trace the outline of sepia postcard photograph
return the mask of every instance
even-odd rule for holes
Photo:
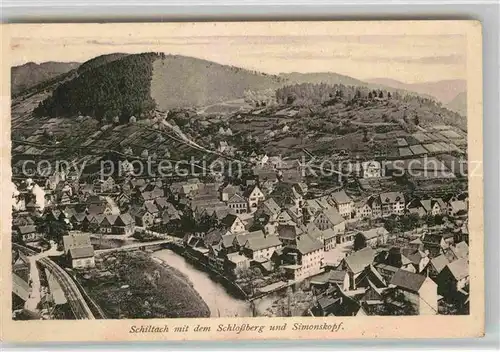
[[[484,334],[484,295],[482,133],[482,69],[481,24],[476,21],[346,21],[342,22],[248,22],[64,24],[15,24],[2,26],[2,114],[1,181],[4,198],[1,204],[1,339],[9,341],[102,341],[478,337]]]

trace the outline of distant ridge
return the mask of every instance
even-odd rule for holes
[[[451,80],[444,80],[432,82],[417,83],[409,84],[392,79],[382,78],[367,79],[366,81],[373,84],[380,84],[398,89],[402,89],[432,96],[436,98],[444,104],[448,104],[450,102],[459,94],[463,92],[467,89],[466,81],[461,79]]]
[[[15,95],[38,84],[51,79],[57,76],[68,72],[79,67],[81,63],[75,62],[53,62],[51,61],[38,64],[31,62],[18,66],[11,67],[11,92]]]
[[[450,110],[458,113],[462,115],[463,116],[467,116],[467,92],[462,92],[457,95],[453,100],[446,105],[446,107]]]

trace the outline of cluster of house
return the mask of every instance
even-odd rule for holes
[[[276,160],[267,157],[260,160],[258,172],[268,172],[267,176],[250,179],[239,185],[220,182],[205,183],[196,178],[165,184],[161,180],[136,178],[116,180],[112,177],[91,182],[81,182],[71,174],[56,173],[47,179],[43,188],[32,182],[22,182],[15,185],[13,221],[13,232],[25,242],[35,242],[41,238],[34,223],[37,217],[45,221],[64,221],[70,229],[112,235],[131,236],[137,227],[148,228],[160,227],[162,231],[168,232],[169,226],[179,225],[183,216],[189,213],[195,223],[208,220],[209,226],[206,231],[190,231],[185,238],[185,244],[188,251],[215,270],[231,275],[252,267],[258,267],[264,275],[283,270],[289,280],[298,281],[324,274],[328,266],[324,259],[324,254],[340,244],[351,244],[360,236],[368,248],[377,248],[387,243],[389,234],[382,226],[357,232],[346,230],[346,223],[353,219],[375,218],[412,213],[437,215],[446,214],[459,218],[467,215],[467,196],[407,200],[402,192],[385,192],[356,202],[343,190],[315,199],[307,199],[308,187],[304,182],[282,182],[283,170],[295,170],[293,165],[285,167]],[[442,246],[453,246],[447,236],[433,233],[412,242],[411,246],[424,246],[431,255],[424,256],[438,273],[453,263],[449,256],[439,254]],[[74,267],[94,266],[90,240],[64,237],[65,252]],[[350,269],[348,289],[360,287],[356,281],[356,269]],[[452,235],[455,244],[469,239],[465,230]],[[367,177],[376,177],[377,168],[368,163],[364,169]],[[344,265],[358,256],[356,252],[346,258]],[[414,272],[408,271],[415,275],[423,275],[421,269]],[[416,255],[409,261],[415,266]],[[379,261],[379,271],[382,265],[391,265]],[[388,288],[392,279],[384,281]],[[398,269],[405,270],[402,264]]]
[[[310,284],[317,297],[312,311],[314,315],[389,315],[408,314],[421,315],[438,314],[439,301],[443,300],[465,310],[469,303],[469,248],[466,241],[456,242],[461,237],[434,229],[430,229],[422,237],[410,242],[407,246],[399,247],[373,248],[369,246],[347,255],[336,268],[327,268],[325,272],[310,278]]]

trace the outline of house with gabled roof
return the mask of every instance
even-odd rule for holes
[[[99,231],[104,234],[112,234],[112,229],[116,220],[118,216],[116,215],[106,215],[100,223],[99,226]]]
[[[63,240],[64,250],[65,254],[70,261],[73,268],[87,268],[95,266],[94,251],[93,247],[91,243],[90,238],[88,234],[72,234],[63,236]]]
[[[266,237],[262,230],[258,230],[258,231],[239,233],[240,234],[235,234],[234,239],[233,237],[232,247],[234,251],[240,251],[249,239],[254,238],[262,238]]]
[[[330,270],[311,277],[310,282],[311,288],[316,292],[321,292],[336,285],[343,291],[347,291],[349,283],[349,279],[346,270]]]
[[[297,226],[288,224],[284,225],[279,224],[276,230],[278,234],[279,239],[281,240],[284,245],[296,245],[297,238],[302,234],[303,234],[303,231],[299,228]]]
[[[246,199],[242,196],[241,195],[234,193],[227,201],[227,207],[229,208],[229,212],[233,214],[240,214],[247,213],[248,207],[248,203]]]
[[[311,223],[306,226],[306,233],[310,236],[319,240],[323,243],[324,251],[328,251],[333,249],[336,245],[336,239],[337,235],[332,229],[320,230],[312,223]]]
[[[257,214],[260,212],[267,214],[269,216],[269,220],[270,222],[277,221],[278,217],[282,210],[281,208],[272,197],[266,200],[259,205],[259,209],[257,210]]]
[[[446,205],[442,199],[440,198],[430,198],[432,199],[427,199],[421,200],[421,203],[424,208],[427,215],[434,215],[432,216],[440,215],[446,212]]]
[[[155,218],[155,216],[143,208],[131,208],[130,213],[133,217],[135,221],[136,226],[138,226],[146,228],[150,227],[154,224]]]
[[[298,237],[296,247],[301,256],[301,261],[304,271],[303,269],[302,275],[308,277],[316,274],[321,272],[321,268],[322,262],[324,258],[324,247],[321,241],[305,234]]]
[[[233,214],[228,214],[226,217],[221,220],[221,225],[227,230],[234,234],[236,234],[241,233],[245,231],[245,225],[241,219],[237,216]]]
[[[372,213],[373,215],[372,209],[369,203],[371,197],[367,197],[357,202],[354,207],[355,209],[355,215],[356,217],[361,219],[368,218],[372,218]]]
[[[118,216],[117,217],[113,225],[113,229],[112,232],[119,235],[130,236],[134,234],[135,230],[135,222],[133,217],[127,212],[128,213],[123,213]]]
[[[257,210],[259,203],[265,201],[265,196],[258,186],[254,186],[253,188],[249,188],[248,190],[244,192],[243,196],[247,199],[249,209],[252,213]]]
[[[354,210],[354,203],[352,199],[348,196],[344,190],[340,190],[342,191],[335,192],[331,194],[331,198],[334,203],[337,210],[342,217],[346,219],[350,219]]]
[[[431,259],[429,264],[427,270],[429,277],[430,277],[436,281],[436,279],[438,275],[450,262],[448,258],[444,254],[440,254],[440,255],[435,257]]]
[[[453,246],[450,246],[450,249],[454,254],[457,259],[468,258],[469,256],[469,248],[468,244],[464,241],[462,241]]]
[[[335,208],[330,206],[330,207],[322,209],[314,215],[313,222],[320,230],[325,230],[329,228],[333,229],[336,234],[340,233],[345,231],[345,224],[346,224],[345,220]]]
[[[405,205],[405,198],[402,192],[387,192],[382,194],[381,192],[380,197],[382,216],[384,217],[389,216],[393,214],[400,215],[404,215]]]
[[[395,293],[392,304],[402,303],[402,301],[406,301],[410,303],[415,311],[417,315],[434,315],[438,314],[438,295],[436,283],[428,277],[400,269],[395,273],[390,282],[390,286],[395,288]]]
[[[154,201],[153,200],[149,200],[149,201],[144,202],[143,207],[150,213],[155,217],[158,217],[159,215],[159,210]]]
[[[406,208],[406,212],[410,214],[416,214],[421,217],[427,214],[427,210],[424,207],[420,199],[418,198],[414,198],[407,203]]]
[[[462,258],[447,264],[436,277],[436,281],[438,286],[438,293],[443,296],[448,298],[452,298],[457,295],[457,293],[469,284],[469,262],[468,258]]]
[[[159,210],[159,211],[163,211],[168,205],[169,203],[167,198],[165,197],[159,197],[154,200],[155,204]]]
[[[284,209],[282,210],[281,210],[277,217],[277,223],[280,225],[296,225],[296,223],[294,222],[292,217],[287,210],[288,209]]]
[[[447,215],[458,218],[466,218],[468,215],[468,206],[466,202],[461,200],[457,200],[455,201],[450,201],[448,204],[447,211]]]
[[[374,260],[376,254],[375,250],[369,247],[366,247],[358,251],[352,253],[343,258],[340,265],[341,269],[347,271],[349,278],[349,285],[350,289],[356,289],[356,280],[363,271],[367,266],[372,264]]]
[[[322,270],[322,264],[324,257],[324,247],[321,241],[306,234],[298,236],[295,241],[296,245],[288,245],[283,248],[283,254],[285,257],[285,265],[282,266],[285,270],[289,278],[296,281],[301,281],[311,276],[319,274]]]
[[[24,226],[19,226],[17,227],[17,231],[19,235],[22,239],[24,243],[34,242],[39,240],[42,236],[42,234],[38,232],[35,225],[22,225]]]
[[[225,202],[226,202],[233,196],[240,193],[240,189],[239,186],[236,186],[231,184],[227,184],[221,191],[221,200]]]
[[[236,236],[235,234],[227,233],[228,234],[224,234],[221,239],[221,246],[226,252],[227,253],[231,253],[235,252],[235,250],[233,244],[234,241]]]
[[[374,228],[371,228],[371,229],[358,232],[357,237],[358,235],[362,236],[367,246],[370,246],[374,248],[386,244],[389,236],[389,232],[383,227],[378,227]]]
[[[249,237],[246,241],[242,248],[243,253],[248,257],[253,260],[269,260],[275,251],[282,248],[282,243],[276,235],[271,235],[269,236],[259,236]]]
[[[250,266],[250,259],[247,257],[237,252],[235,252],[227,254],[225,265],[226,269],[226,271],[232,274],[233,275],[237,275],[241,270],[245,270],[249,268]]]
[[[425,263],[422,259],[427,256],[423,252],[409,248],[402,248],[395,246],[388,249],[381,250],[377,255],[376,261],[379,263],[384,263],[407,271],[414,272],[418,272],[419,264],[421,260],[424,268],[428,261],[427,258]],[[411,257],[412,259],[408,258]]]

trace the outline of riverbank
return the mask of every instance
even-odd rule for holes
[[[112,319],[123,318],[165,318],[188,317],[210,317],[210,309],[195,289],[192,282],[180,271],[163,262],[154,259],[147,253],[137,251],[135,252],[118,252],[102,255],[96,264],[96,268],[86,272],[82,275],[78,275],[78,279],[86,291],[105,312],[107,317]]]
[[[235,294],[211,273],[201,266],[194,262],[189,260],[177,251],[168,249],[156,251],[151,256],[167,263],[171,267],[182,273],[192,283],[194,288],[209,307],[212,317],[251,317],[253,314],[250,303]]]

